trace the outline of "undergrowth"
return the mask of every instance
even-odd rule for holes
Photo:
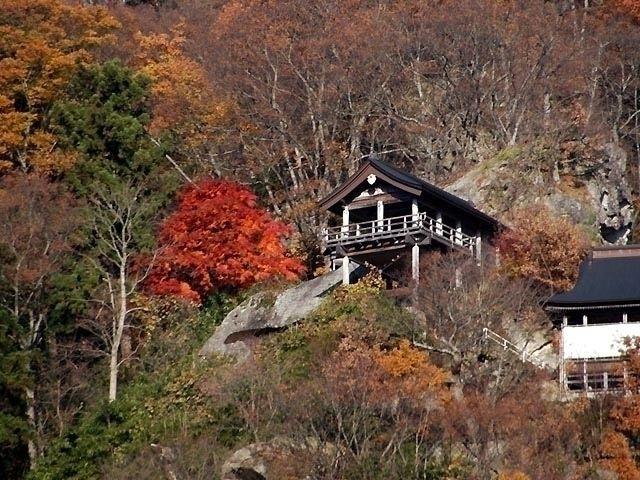
[[[189,310],[176,303],[162,302],[149,309],[156,322],[147,322],[153,330],[150,341],[143,347],[139,360],[128,369],[129,382],[123,385],[116,401],[111,403],[101,400],[88,407],[75,426],[54,442],[28,478],[35,480],[73,479],[78,480],[99,478],[107,463],[118,464],[137,451],[159,443],[186,436],[195,438],[215,425],[221,444],[232,445],[242,436],[243,422],[233,411],[233,406],[214,404],[198,385],[223,363],[221,359],[203,360],[198,358],[197,351],[234,304],[234,299],[224,296],[211,298],[201,311]]]

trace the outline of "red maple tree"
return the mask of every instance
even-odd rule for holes
[[[257,205],[256,197],[248,188],[229,181],[219,180],[206,180],[185,187],[178,197],[178,208],[162,223],[159,234],[159,257],[148,282],[148,288],[154,294],[179,296],[199,303],[208,295],[218,290],[244,288],[254,283],[276,277],[294,280],[304,269],[299,260],[288,255],[282,241],[291,232],[288,226],[272,217],[270,213]]]

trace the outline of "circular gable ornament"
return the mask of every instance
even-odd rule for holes
[[[376,182],[377,178],[375,174],[370,174],[367,178],[367,182],[371,185],[372,185]]]

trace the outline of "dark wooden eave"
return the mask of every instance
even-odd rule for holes
[[[465,212],[493,229],[500,227],[500,223],[495,219],[477,209],[470,203],[448,192],[378,159],[371,159],[361,166],[358,171],[318,203],[321,208],[339,214],[345,198],[365,182],[368,176],[372,174],[387,183],[415,197],[427,199],[432,198],[444,204]]]

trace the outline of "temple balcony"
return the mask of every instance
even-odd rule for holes
[[[383,243],[400,244],[425,243],[434,240],[448,247],[465,250],[473,255],[477,254],[479,249],[480,237],[468,235],[459,227],[453,227],[429,216],[425,213],[419,213],[415,215],[407,215],[355,223],[326,229],[324,233],[325,242],[327,249],[334,249],[340,246],[343,250],[365,250],[369,248],[375,248]]]

